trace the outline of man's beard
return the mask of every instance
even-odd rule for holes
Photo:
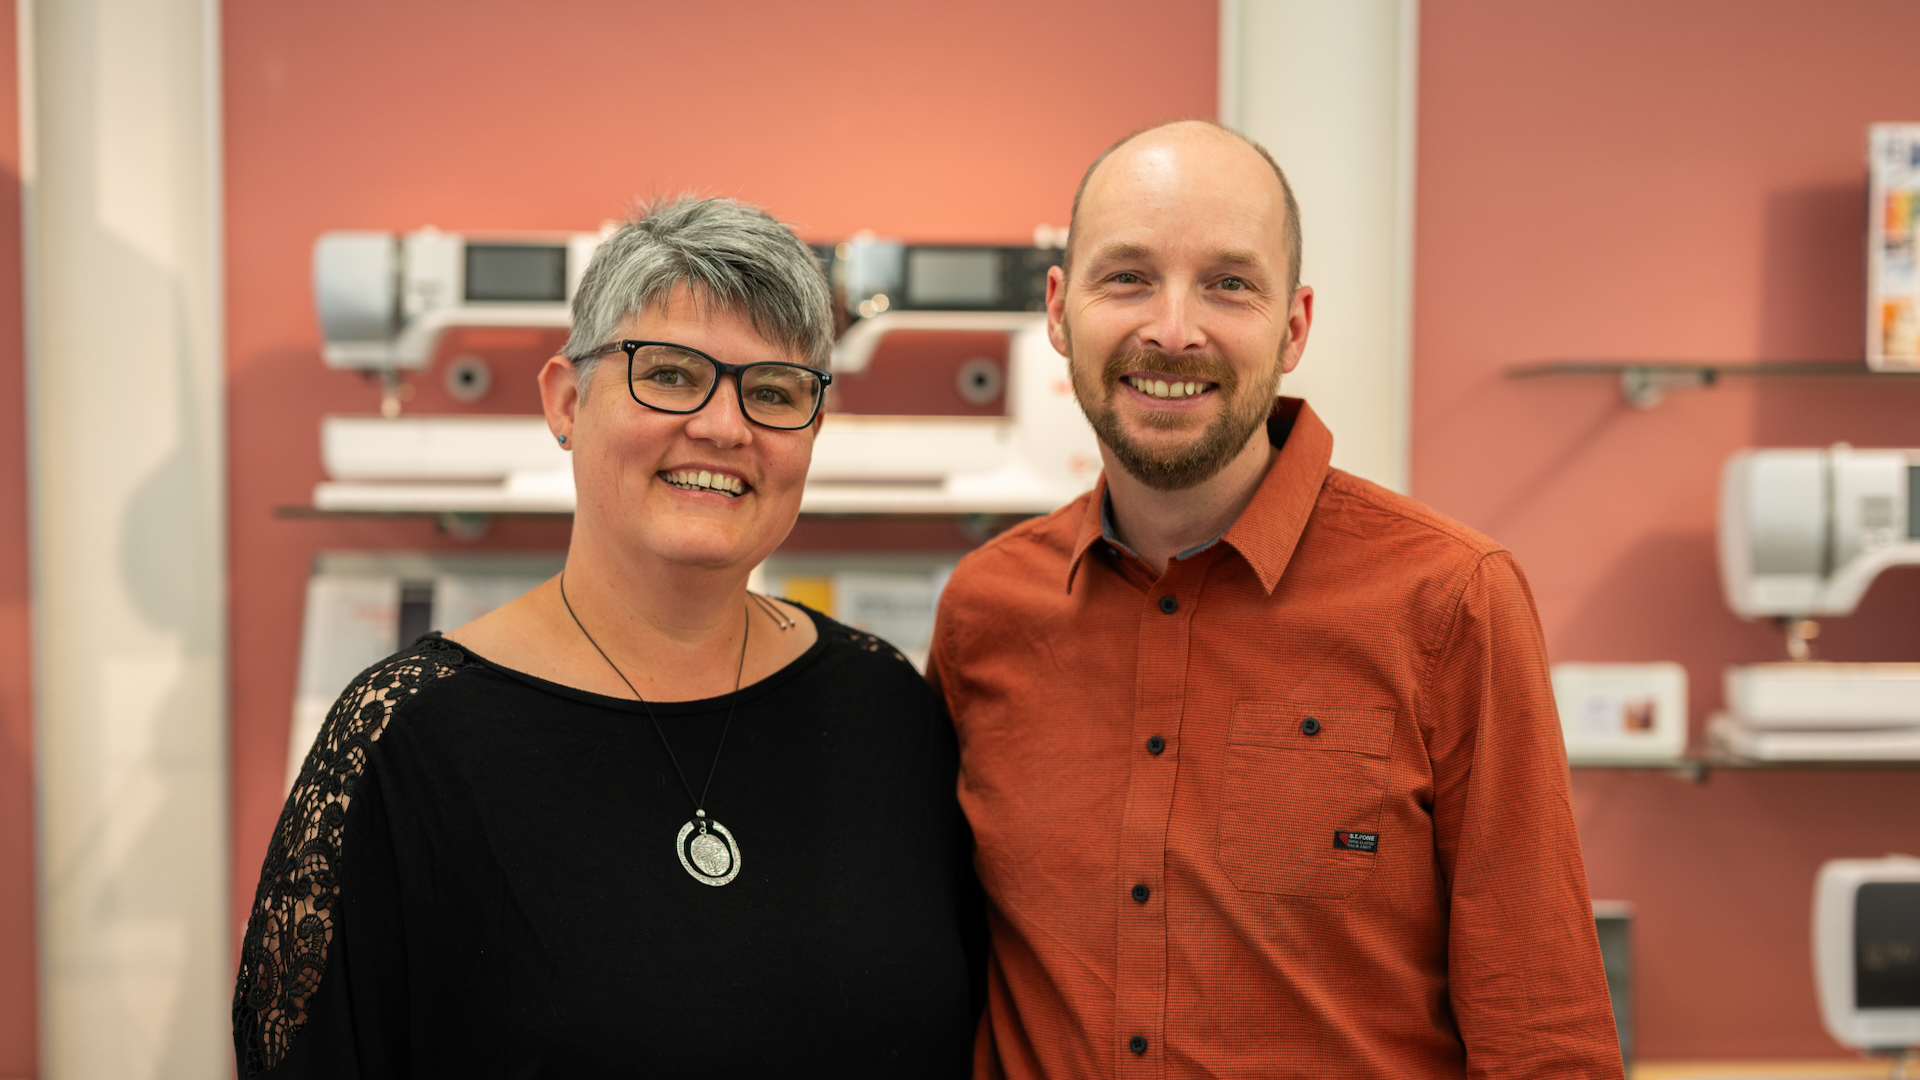
[[[1213,355],[1179,356],[1143,351],[1125,351],[1108,358],[1096,384],[1089,385],[1083,366],[1069,359],[1069,368],[1077,401],[1093,430],[1131,477],[1156,490],[1171,491],[1192,488],[1214,477],[1242,451],[1256,430],[1263,427],[1271,412],[1280,382],[1281,368],[1277,355],[1268,376],[1260,380],[1263,385],[1243,387],[1237,372]],[[1123,429],[1113,399],[1121,390],[1120,376],[1140,370],[1214,383],[1215,392],[1223,396],[1225,407],[1192,442],[1164,451],[1147,447],[1129,437]],[[1173,413],[1146,412],[1141,421],[1149,428],[1171,429],[1183,425],[1185,418]]]

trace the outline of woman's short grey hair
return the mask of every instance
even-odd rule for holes
[[[761,337],[789,351],[797,360],[820,368],[828,365],[834,338],[830,291],[818,259],[793,231],[759,208],[733,199],[682,197],[643,205],[630,220],[600,244],[585,271],[572,303],[572,330],[563,352],[572,362],[582,391],[589,385],[597,360],[588,354],[621,338],[623,324],[631,317],[668,300],[677,286],[689,286],[699,301],[744,313]]]

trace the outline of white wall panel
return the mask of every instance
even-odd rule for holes
[[[232,1071],[226,1015],[233,969],[227,883],[224,487],[219,186],[218,11],[214,0],[22,0],[20,31],[36,715],[41,1075],[51,1078],[225,1077]]]
[[[1333,464],[1404,493],[1408,474],[1414,157],[1418,0],[1222,0],[1220,119],[1269,148],[1287,174],[1302,208],[1304,250],[1302,282],[1315,287],[1316,318],[1302,365],[1283,383],[1283,393],[1305,397],[1335,433]]]

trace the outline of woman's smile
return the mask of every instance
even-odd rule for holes
[[[739,498],[754,490],[742,477],[727,471],[695,466],[663,470],[657,474],[667,484],[683,491],[714,495],[729,499]]]

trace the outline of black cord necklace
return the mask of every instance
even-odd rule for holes
[[[757,593],[749,592],[748,597],[761,608],[775,624],[778,629],[785,631],[793,628],[797,623],[782,612],[772,601]]]
[[[751,623],[751,611],[747,609],[735,685],[727,716],[708,776],[699,795],[695,795],[650,705],[587,630],[572,607],[566,593],[563,569],[558,580],[563,603],[576,626],[643,706],[687,793],[695,806],[695,818],[680,829],[674,845],[682,866],[696,881],[713,886],[725,886],[738,875],[742,862],[739,844],[724,825],[707,817],[704,804],[718,766],[737,703]]]

